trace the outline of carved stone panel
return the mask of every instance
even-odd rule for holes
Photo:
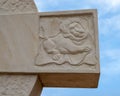
[[[54,15],[48,14],[41,14],[40,18],[39,35],[38,33],[39,39],[38,53],[36,56],[35,60],[35,64],[36,66],[45,68],[45,67],[49,69],[51,65],[52,66],[56,66],[59,69],[61,66],[67,70],[68,69],[74,68],[73,70],[77,68],[81,69],[86,69],[95,70],[97,67],[99,63],[98,49],[98,45],[97,30],[95,30],[95,20],[96,18],[94,14],[93,13],[85,14],[80,14],[78,13],[74,15],[72,13],[59,15],[60,13],[56,14],[52,14]]]
[[[39,74],[42,84],[43,82],[43,86],[50,87],[73,87],[78,88],[76,87],[87,88],[96,88],[98,85],[100,71],[99,68],[99,56],[98,39],[97,18],[97,14],[96,10],[86,10],[80,11],[82,10],[78,11],[74,11],[56,12],[40,13],[39,22],[39,29],[38,38],[39,36],[38,50],[35,59],[35,68],[40,70],[42,73]]]
[[[87,73],[91,72],[94,73],[98,72],[99,74],[99,57],[98,42],[97,21],[97,14],[95,10],[87,10],[85,11],[75,11],[55,12],[51,12],[34,14],[34,13],[6,15],[0,15],[0,46],[1,44],[0,51],[0,72],[17,72],[22,73],[20,72],[30,73],[34,72],[35,73],[47,73],[51,72],[58,73],[78,73],[83,72]]]
[[[39,74],[39,77],[43,86],[54,87],[85,87],[83,88],[90,87],[97,87],[98,83],[100,70],[99,63],[99,54],[98,41],[97,18],[97,14],[96,10],[82,10],[78,11],[74,11],[54,12],[32,13],[13,14],[9,15],[5,14],[4,15],[0,15],[0,46],[1,44],[0,51],[0,73],[22,73],[31,74],[29,73]]]

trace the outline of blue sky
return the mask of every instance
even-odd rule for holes
[[[99,36],[100,54],[100,61],[101,71],[101,75],[98,88],[96,89],[91,89],[73,88],[44,88],[43,93],[42,91],[42,96],[120,96],[120,0],[35,0],[35,2],[40,12],[53,11],[73,10],[90,9],[96,9],[98,10],[99,28]]]

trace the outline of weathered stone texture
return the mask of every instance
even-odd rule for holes
[[[9,14],[13,13],[11,14],[16,13],[26,13],[33,12],[37,12],[37,9],[35,5],[33,0],[0,0],[0,14]]]
[[[0,46],[1,44],[0,51],[0,72],[3,73],[34,73],[38,74],[40,79],[43,86],[64,87],[97,87],[99,78],[100,71],[99,60],[98,34],[97,23],[97,11],[95,10],[81,10],[80,11],[76,11],[54,12],[33,13],[13,14],[9,15],[3,14],[5,15],[0,15]]]
[[[40,84],[40,82],[38,82],[38,77],[35,75],[0,75],[0,96],[39,96],[42,89],[41,85]],[[36,89],[36,93],[34,95],[32,91],[34,90],[35,91]],[[35,86],[39,86],[40,87],[37,87]]]
[[[8,68],[7,69],[7,71],[11,71],[9,70],[10,66],[6,66],[7,62],[11,65],[8,59],[10,59],[10,61],[14,61],[15,59],[16,56],[21,56],[20,55],[20,53],[17,53],[17,54],[15,57],[16,52],[14,51],[21,49],[20,47],[21,45],[17,43],[22,41],[21,34],[23,38],[24,36],[28,37],[27,36],[26,30],[28,32],[33,32],[33,30],[37,32],[35,29],[39,29],[35,26],[38,20],[36,15],[28,14],[27,17],[24,18],[24,16],[19,15],[17,14],[30,13],[36,13],[37,11],[37,9],[33,0],[0,0],[0,26],[5,28],[0,28],[0,37],[2,41],[0,41],[0,46],[2,46],[0,49],[0,65],[1,69]],[[42,85],[37,75],[14,75],[8,74],[10,75],[3,74],[0,74],[0,92],[0,96],[40,96],[40,94],[42,90]],[[23,40],[23,42],[25,41],[30,42],[31,40],[29,41],[26,37],[26,40]],[[28,27],[28,31],[24,28],[27,27]],[[30,48],[28,53],[30,53],[31,53]],[[12,68],[18,70],[17,68],[11,67]],[[14,37],[18,38],[16,41]],[[30,27],[32,27],[33,25],[34,29]],[[25,48],[24,44],[23,43],[24,48],[23,49]],[[30,35],[29,33],[28,39]],[[14,47],[18,45],[18,47]],[[15,54],[11,54],[11,52]],[[12,16],[10,15],[11,13],[12,15]],[[23,18],[23,20],[22,20],[22,16]],[[21,21],[23,22],[21,23],[20,23]],[[31,47],[29,46],[28,46],[29,48]],[[26,55],[22,54],[24,55],[23,57]],[[18,59],[17,62],[19,62]],[[1,71],[0,69],[0,73],[1,73]],[[27,18],[27,23],[26,21]],[[31,56],[30,54],[28,55]],[[4,17],[5,15],[5,19]],[[25,31],[25,35],[24,33]],[[10,43],[9,41],[10,39]],[[12,43],[11,41],[12,39]],[[7,41],[7,45],[6,43]],[[8,51],[9,49],[9,53]],[[12,59],[13,57],[14,59]],[[3,63],[2,61],[3,59]],[[23,59],[22,61],[24,61]],[[34,21],[31,21],[32,20]],[[17,24],[19,25],[16,25]],[[25,26],[26,25],[28,26]],[[31,34],[32,36],[32,33]],[[19,37],[20,36],[20,39]]]

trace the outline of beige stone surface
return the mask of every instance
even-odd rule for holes
[[[99,61],[99,52],[97,20],[97,11],[95,10],[82,10],[78,11],[74,11],[54,12],[32,13],[14,14],[5,15],[0,15],[0,46],[1,44],[0,51],[0,73],[34,73],[39,74],[39,77],[42,82],[43,86],[54,87],[85,87],[83,88],[90,87],[97,87],[99,79],[100,70]],[[73,83],[76,82],[75,84]]]
[[[40,94],[42,90],[42,86],[37,76],[35,75],[0,75],[0,96],[40,96]]]
[[[85,69],[84,68],[93,70],[97,68],[98,68],[99,63],[98,44],[98,39],[97,35],[98,35],[96,28],[97,28],[97,18],[95,10],[94,10],[90,12],[92,13],[80,13],[80,11],[74,11],[70,13],[69,12],[57,13],[46,13],[40,14],[40,23],[39,42],[39,51],[36,57],[35,64],[37,66],[42,66],[49,67],[58,66],[56,69],[58,70],[59,67],[63,66],[66,70],[70,68],[74,70],[78,70],[75,68],[83,69]]]
[[[44,72],[39,74],[42,84],[43,82],[43,86],[50,87],[64,87],[85,88],[97,88],[98,86],[100,72],[99,67],[100,69],[99,62],[99,49],[98,38],[97,17],[97,11],[95,10],[88,10],[80,11],[82,10],[78,11],[74,11],[58,12],[40,13],[39,24],[40,22],[39,41],[38,54],[36,55],[35,62],[36,67],[37,67],[41,70],[46,71]]]
[[[9,14],[22,13],[32,13],[30,12],[34,13],[32,12],[37,12],[37,9],[33,0],[0,0],[0,14]]]
[[[30,55],[29,53],[33,53],[34,47],[31,51],[30,47],[35,45],[33,43],[31,46],[27,45],[29,46],[23,45],[29,42],[33,41],[33,37],[32,39],[30,39],[32,34],[31,31],[35,33],[36,33],[38,29],[36,25],[38,25],[37,21],[37,16],[34,14],[32,14],[37,12],[37,9],[35,5],[33,0],[0,0],[0,24],[1,28],[0,33],[0,37],[2,41],[0,42],[0,46],[2,46],[0,49],[0,68],[1,70],[2,68],[10,72],[9,68],[13,70],[13,69],[17,67],[13,67],[15,63],[16,60],[15,60],[17,57],[17,61],[16,63],[21,61],[20,57],[24,58],[24,54],[20,56],[20,54],[22,54],[20,50],[21,50],[20,46],[21,46],[20,42],[21,43],[23,44],[22,47],[25,48],[27,47],[29,51],[24,50]],[[0,74],[0,92],[0,96],[40,96],[42,89],[43,86],[42,85],[37,75],[15,75],[11,74],[7,75],[6,74]],[[31,14],[23,14],[21,13],[33,13]],[[24,36],[26,36],[26,38],[23,40]],[[11,15],[12,14],[17,14],[17,15]],[[18,15],[18,14],[21,14],[23,15]],[[34,31],[33,28],[30,27],[34,27]],[[0,69],[0,73],[1,73],[1,71]],[[29,34],[29,37],[27,37],[28,36]],[[33,35],[34,38],[35,40],[35,38]],[[5,63],[5,67],[4,65]],[[20,51],[17,51],[18,50]],[[7,64],[9,65],[6,65]]]
[[[25,14],[7,15],[0,15],[0,46],[3,46],[1,47],[0,48],[0,69],[1,73],[3,71],[9,72],[14,71],[24,72],[28,70],[31,71],[32,72],[31,68],[34,68],[34,59],[36,54],[37,46],[38,43],[37,42],[38,24],[38,16],[36,14],[30,13],[29,14]],[[29,67],[31,67],[30,70],[29,69]]]
[[[27,14],[5,15],[0,15],[0,46],[1,44],[0,51],[0,71],[3,72],[14,72],[25,73],[23,72],[30,73],[47,73],[51,72],[60,73],[99,73],[99,55],[98,44],[97,15],[96,10],[89,10],[85,11],[73,11],[63,12],[45,13],[33,14],[35,13]]]

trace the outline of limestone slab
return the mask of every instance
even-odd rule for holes
[[[35,75],[0,75],[0,96],[40,96],[40,94],[42,90],[42,86],[37,76]]]
[[[41,80],[44,86],[52,87],[56,86],[71,87],[97,87],[98,83],[100,70],[99,69],[99,52],[97,20],[97,11],[95,10],[82,10],[78,11],[74,11],[54,12],[32,13],[7,15],[0,15],[0,45],[3,47],[0,47],[0,72],[3,73],[35,73],[39,74]],[[71,82],[75,82],[77,83],[75,84]],[[80,81],[79,84],[77,82]]]
[[[7,72],[32,72],[34,69],[34,59],[37,53],[37,44],[38,46],[37,39],[37,35],[39,27],[38,22],[38,16],[36,14],[32,13],[28,13],[28,14],[4,15],[0,15],[0,46],[3,46],[1,47],[0,48],[0,71]],[[33,70],[31,69],[32,67],[33,69]],[[30,69],[28,68],[31,67]]]

